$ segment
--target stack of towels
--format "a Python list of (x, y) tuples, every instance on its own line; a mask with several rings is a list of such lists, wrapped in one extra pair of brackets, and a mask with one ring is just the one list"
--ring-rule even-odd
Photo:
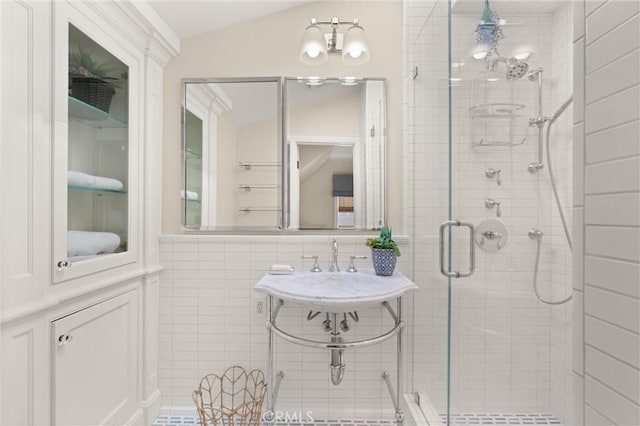
[(191, 191), (187, 190), (186, 193), (186, 197), (185, 195), (185, 191), (183, 190), (181, 190), (181, 195), (182, 199), (184, 199), (192, 201), (197, 201), (199, 198), (198, 193), (194, 191)]
[(117, 234), (106, 232), (68, 231), (67, 250), (67, 256), (71, 258), (81, 256), (85, 257), (103, 254), (112, 253), (120, 246), (121, 239)]
[(122, 190), (123, 186), (122, 182), (116, 179), (105, 177), (91, 175), (78, 171), (68, 170), (68, 184), (71, 185), (109, 190)]

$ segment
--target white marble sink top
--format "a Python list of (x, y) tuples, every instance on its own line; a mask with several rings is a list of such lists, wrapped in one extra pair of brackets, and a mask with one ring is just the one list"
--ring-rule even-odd
[(385, 277), (376, 275), (374, 271), (364, 269), (354, 273), (346, 272), (298, 272), (288, 275), (273, 275), (267, 274), (256, 284), (255, 289), (285, 301), (306, 305), (311, 309), (327, 312), (347, 312), (370, 306), (377, 305), (385, 301), (392, 300), (417, 287), (412, 281), (397, 271), (391, 276)]

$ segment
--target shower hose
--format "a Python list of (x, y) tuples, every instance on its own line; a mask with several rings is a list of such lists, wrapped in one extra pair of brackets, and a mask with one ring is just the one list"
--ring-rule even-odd
[[(550, 149), (550, 131), (553, 124), (569, 105), (574, 100), (572, 95), (558, 110), (549, 121), (546, 132), (546, 155), (547, 163), (552, 189), (554, 195), (566, 238), (571, 252), (572, 252), (572, 241), (562, 206), (557, 189), (551, 161)], [(538, 273), (540, 256), (542, 241), (542, 236), (538, 236), (537, 240), (537, 249), (533, 279), (533, 286), (536, 297), (543, 303), (551, 305), (558, 305), (566, 303), (572, 299), (572, 295), (558, 301), (549, 301), (541, 297), (538, 287)]]

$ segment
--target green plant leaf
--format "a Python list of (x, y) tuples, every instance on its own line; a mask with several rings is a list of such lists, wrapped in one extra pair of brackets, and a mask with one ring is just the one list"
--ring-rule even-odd
[(396, 243), (392, 238), (392, 229), (386, 225), (381, 228), (379, 236), (376, 238), (368, 238), (365, 243), (365, 245), (372, 248), (385, 249), (392, 249), (397, 256), (401, 256), (400, 251)]

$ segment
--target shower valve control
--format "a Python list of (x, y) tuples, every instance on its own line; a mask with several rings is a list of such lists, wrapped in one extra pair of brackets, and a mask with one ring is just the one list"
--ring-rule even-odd
[(496, 215), (497, 217), (501, 217), (501, 202), (490, 198), (485, 200), (485, 205), (487, 209), (492, 209), (496, 206)]
[(485, 173), (486, 177), (490, 179), (496, 177), (496, 181), (497, 185), (502, 185), (501, 170), (499, 169), (490, 168), (485, 171)]
[(482, 237), (489, 240), (497, 240), (502, 238), (502, 234), (498, 232), (494, 231), (486, 231), (482, 233)]

